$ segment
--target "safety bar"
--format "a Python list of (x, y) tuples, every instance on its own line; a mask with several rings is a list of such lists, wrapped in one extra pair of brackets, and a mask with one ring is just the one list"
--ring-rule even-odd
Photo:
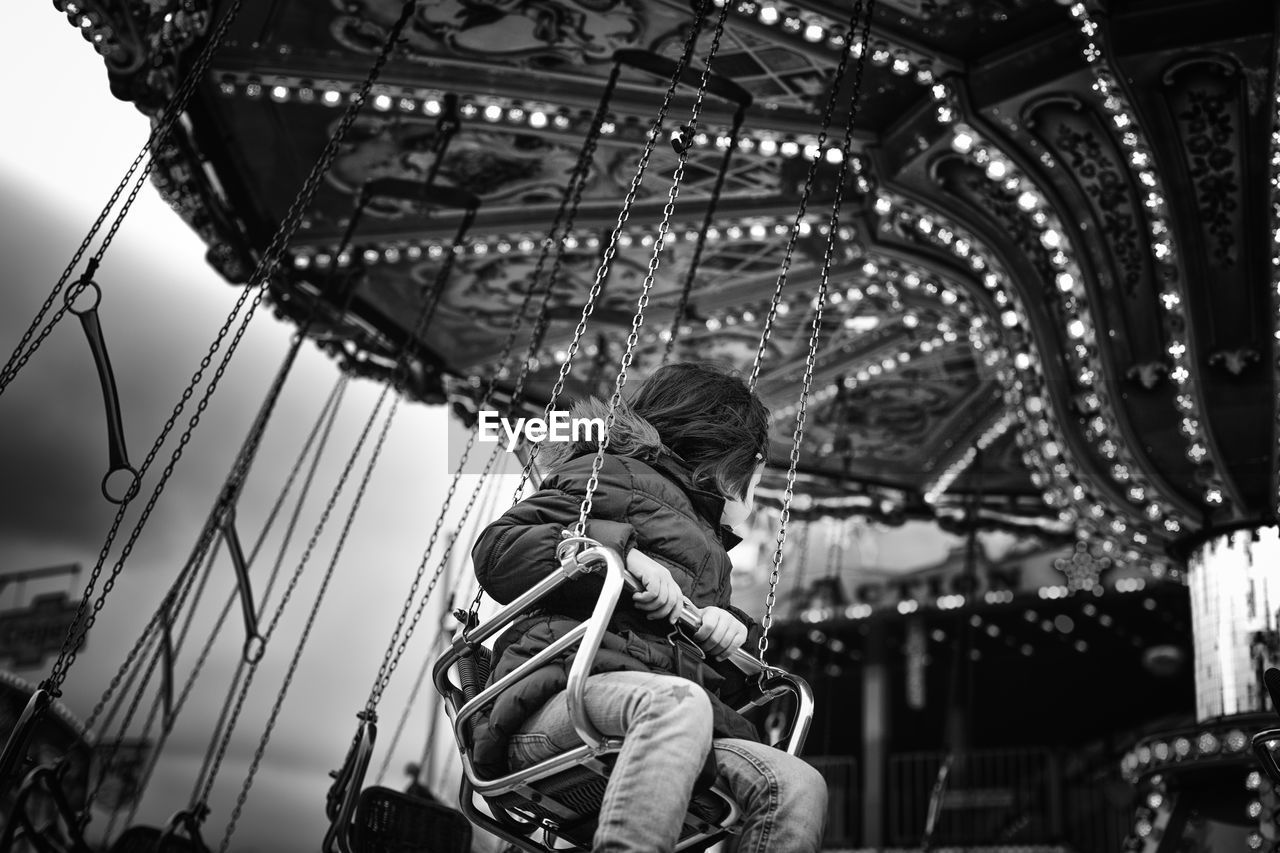
[[(464, 773), (471, 786), (482, 795), (499, 793), (577, 763), (590, 756), (618, 748), (620, 740), (603, 736), (589, 720), (584, 705), (585, 683), (624, 587), (644, 589), (616, 552), (588, 539), (578, 538), (561, 543), (561, 566), (479, 626), (461, 632), (433, 665), (433, 681), (452, 719), (455, 740), (461, 753)], [(584, 745), (524, 770), (486, 781), (476, 774), (466, 750), (468, 721), (511, 685), (580, 643), (567, 676), (566, 697), (571, 723)], [(476, 645), (497, 634), (546, 595), (568, 581), (603, 567), (604, 584), (591, 616), (506, 675), (457, 708), (461, 692), (449, 678), (450, 669)], [(798, 754), (808, 733), (814, 710), (813, 691), (803, 679), (762, 662), (742, 649), (734, 649), (724, 659), (749, 676), (759, 676), (761, 696), (738, 709), (742, 711), (768, 703), (788, 692), (796, 696), (797, 705), (785, 748), (790, 754)], [(685, 598), (674, 622), (680, 627), (695, 633), (702, 624), (702, 612)], [(575, 555), (566, 553), (566, 546), (587, 545)]]

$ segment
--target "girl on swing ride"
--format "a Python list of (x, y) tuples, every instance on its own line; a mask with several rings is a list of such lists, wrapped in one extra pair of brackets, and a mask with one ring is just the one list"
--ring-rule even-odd
[[(735, 850), (753, 853), (804, 853), (820, 849), (826, 811), (826, 786), (820, 774), (800, 758), (759, 742), (755, 727), (731, 707), (727, 681), (711, 664), (759, 633), (759, 625), (730, 603), (730, 549), (741, 540), (733, 530), (746, 522), (766, 462), (768, 410), (743, 380), (707, 366), (674, 363), (657, 369), (616, 412), (584, 535), (617, 552), (643, 588), (620, 601), (585, 687), (585, 711), (602, 734), (626, 738), (606, 787), (592, 849), (598, 853), (668, 853), (675, 847), (697, 778), (710, 762), (743, 813)], [(483, 590), (502, 604), (516, 599), (558, 565), (557, 547), (577, 520), (599, 445), (593, 440), (558, 445), (541, 488), (484, 529), (471, 554)], [(501, 694), (475, 731), (474, 763), (498, 772), (523, 769), (580, 744), (566, 704), (566, 666), (556, 663), (542, 667)], [(589, 617), (601, 587), (599, 576), (589, 575), (556, 589), (497, 639), (491, 684)], [(701, 610), (701, 627), (689, 637), (673, 624), (685, 598)], [(594, 398), (575, 408), (576, 416), (603, 416), (606, 406)]]

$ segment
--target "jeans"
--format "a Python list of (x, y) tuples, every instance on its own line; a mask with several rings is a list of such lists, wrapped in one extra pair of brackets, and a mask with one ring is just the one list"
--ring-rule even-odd
[[(684, 815), (709, 748), (713, 748), (718, 775), (744, 814), (737, 838), (729, 844), (737, 853), (811, 853), (820, 849), (826, 814), (827, 790), (821, 774), (805, 762), (778, 749), (742, 739), (712, 738), (712, 706), (703, 689), (683, 678), (662, 674), (625, 671), (589, 676), (583, 696), (588, 717), (603, 735), (625, 737), (606, 789), (592, 853), (671, 853), (677, 843)], [(521, 769), (581, 744), (570, 723), (565, 695), (562, 691), (531, 716), (511, 740), (509, 754), (512, 770)]]

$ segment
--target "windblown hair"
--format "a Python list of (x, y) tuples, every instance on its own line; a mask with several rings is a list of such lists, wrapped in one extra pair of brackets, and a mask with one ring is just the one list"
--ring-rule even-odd
[[(768, 410), (740, 377), (709, 365), (682, 363), (662, 366), (641, 383), (627, 401), (619, 404), (609, 436), (608, 452), (644, 459), (654, 459), (664, 448), (681, 458), (689, 467), (696, 484), (737, 500), (743, 497), (757, 466), (768, 456)], [(593, 440), (582, 440), (557, 446), (552, 463), (596, 450), (599, 444)], [(574, 405), (571, 415), (576, 418), (607, 417), (608, 403), (593, 397)]]

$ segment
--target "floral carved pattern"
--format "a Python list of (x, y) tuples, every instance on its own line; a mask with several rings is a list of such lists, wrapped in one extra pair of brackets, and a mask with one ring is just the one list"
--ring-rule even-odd
[(989, 214), (1047, 281), (1052, 277), (1048, 253), (1041, 244), (1029, 218), (1017, 205), (1017, 194), (990, 180), (978, 169), (957, 158), (951, 158), (938, 165), (937, 178), (946, 190)]
[(1133, 298), (1144, 273), (1146, 254), (1140, 245), (1136, 205), (1126, 173), (1110, 147), (1094, 129), (1084, 124), (1084, 117), (1074, 114), (1058, 117), (1055, 128), (1047, 135), (1047, 139), (1089, 200), (1116, 265), (1120, 284), (1127, 297)]
[[(506, 134), (488, 131), (469, 131), (458, 134), (448, 147), (437, 176), (438, 184), (466, 189), (490, 203), (542, 204), (556, 201), (574, 167), (576, 152), (528, 134)], [(366, 180), (387, 177), (424, 181), (435, 161), (436, 130), (430, 124), (406, 121), (363, 120), (356, 123), (327, 178), (331, 184), (353, 194)], [(370, 214), (396, 219), (419, 211), (416, 201), (377, 199), (369, 207)], [(596, 184), (594, 172), (589, 178), (589, 184)]]
[(1237, 261), (1237, 250), (1234, 232), (1234, 215), (1238, 206), (1236, 195), (1240, 190), (1236, 172), (1236, 155), (1231, 146), (1235, 131), (1233, 125), (1235, 99), (1231, 89), (1211, 91), (1205, 88), (1195, 88), (1187, 91), (1185, 106), (1176, 114), (1181, 126), (1190, 175), (1195, 185), (1199, 218), (1208, 238), (1210, 255), (1215, 263), (1224, 267), (1233, 267)]
[[(641, 5), (623, 0), (556, 0), (545, 2), (514, 0), (480, 3), (463, 0), (428, 0), (420, 3), (405, 39), (408, 57), (426, 60), (442, 52), (462, 57), (494, 59), (530, 67), (555, 68), (564, 65), (609, 61), (616, 49), (636, 46), (645, 27)], [(375, 52), (400, 10), (399, 0), (359, 0), (355, 4), (341, 0), (334, 5), (347, 14), (338, 15), (330, 27), (334, 39), (350, 50), (363, 53)]]

